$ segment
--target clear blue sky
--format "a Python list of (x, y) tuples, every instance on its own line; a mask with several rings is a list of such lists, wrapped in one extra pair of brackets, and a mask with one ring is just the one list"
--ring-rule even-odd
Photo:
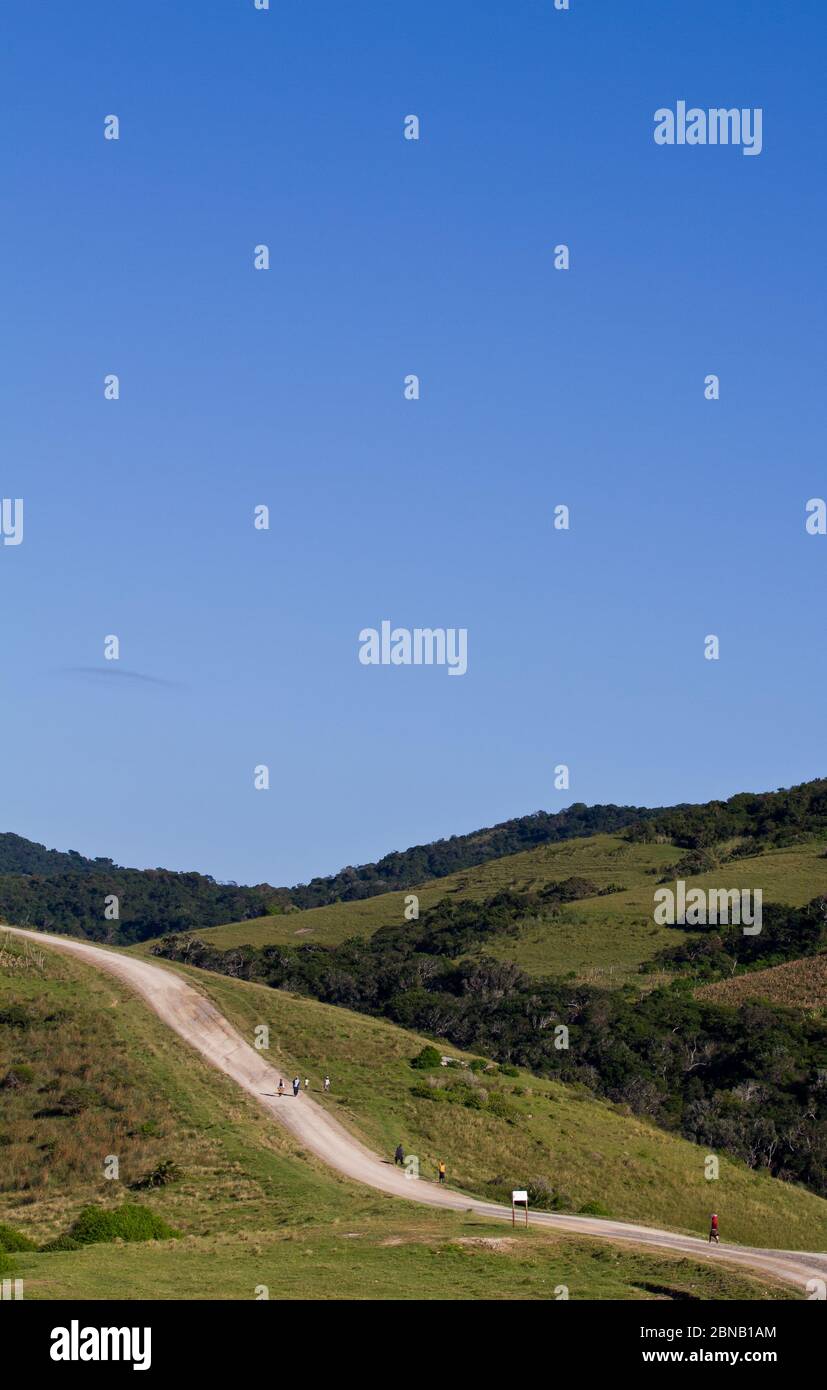
[[(0, 104), (5, 152), (0, 215), (4, 349), (0, 385), (0, 496), (25, 498), (24, 544), (1, 548), (0, 828), (133, 865), (196, 869), (236, 881), (292, 883), (403, 847), (571, 801), (662, 804), (787, 785), (825, 772), (825, 538), (804, 534), (804, 502), (827, 493), (825, 391), (824, 1), (578, 0), (563, 14), (548, 0), (272, 1), (269, 13), (244, 0), (9, 1), (4, 8)], [(361, 667), (356, 636), (386, 618), (399, 625), (468, 628), (469, 670)], [(764, 108), (764, 149), (655, 147), (653, 113), (682, 99), (691, 105)], [(122, 641), (118, 674), (102, 657), (108, 633)], [(569, 243), (573, 269), (556, 273), (551, 249)], [(255, 244), (270, 244), (271, 271), (251, 269)], [(571, 506), (571, 532), (552, 529), (555, 504)], [(103, 401), (103, 376), (120, 374), (121, 400)], [(271, 506), (270, 533), (252, 529), (252, 508)], [(420, 115), (421, 141), (403, 141), (403, 117)], [(554, 791), (555, 764), (571, 766), (571, 791)], [(405, 374), (421, 376), (420, 401), (402, 399)], [(253, 767), (270, 765), (271, 791), (253, 790)], [(706, 374), (720, 374), (721, 401), (703, 399)], [(721, 660), (703, 660), (705, 634), (720, 636)], [(103, 140), (105, 115), (121, 118), (120, 142)]]

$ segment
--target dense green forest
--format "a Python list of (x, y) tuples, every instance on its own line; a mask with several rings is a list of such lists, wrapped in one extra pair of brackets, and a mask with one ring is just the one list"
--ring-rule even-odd
[(111, 860), (103, 858), (93, 860), (85, 857), (73, 850), (66, 852), (48, 849), (43, 845), (8, 832), (0, 834), (0, 874), (33, 874), (92, 873), (108, 870), (115, 867)]
[[(735, 1007), (693, 999), (693, 978), (681, 978), (642, 997), (631, 987), (610, 992), (563, 979), (532, 979), (513, 964), (484, 955), (487, 940), (510, 935), (528, 912), (555, 911), (557, 904), (594, 892), (593, 885), (571, 881), (547, 885), (540, 894), (502, 892), (481, 904), (445, 899), (414, 921), (333, 947), (317, 945), (242, 947), (222, 952), (189, 935), (166, 938), (151, 949), (158, 956), (307, 995), (331, 1004), (386, 1018), (399, 1025), (594, 1092), (667, 1129), (827, 1196), (827, 1021), (759, 1003)], [(768, 937), (746, 938), (755, 960), (827, 946), (823, 899), (802, 910), (772, 906)], [(560, 1025), (568, 1030), (567, 1046), (561, 1046)]]
[(740, 853), (750, 855), (758, 846), (779, 847), (795, 843), (801, 836), (827, 831), (827, 779), (819, 779), (771, 793), (741, 793), (724, 802), (716, 801), (698, 805), (682, 805), (648, 813), (630, 832), (630, 838), (636, 840), (664, 839), (691, 850), (702, 850), (729, 840), (742, 837), (751, 842), (741, 846)]
[[(0, 919), (21, 926), (29, 926), (126, 946), (169, 931), (196, 930), (234, 920), (246, 920), (264, 915), (274, 904), (274, 890), (223, 885), (196, 873), (175, 873), (163, 870), (134, 870), (113, 868), (105, 872), (84, 870), (70, 873), (0, 875)], [(113, 895), (118, 899), (119, 920), (107, 920), (105, 913), (106, 900)]]
[[(677, 867), (688, 874), (716, 861), (708, 857), (713, 846), (731, 843), (723, 858), (749, 854), (827, 830), (827, 780), (822, 779), (772, 793), (741, 793), (728, 801), (652, 809), (628, 806), (575, 804), (555, 814), (541, 811), (481, 830), (388, 854), (376, 863), (345, 868), (337, 874), (285, 889), (265, 884), (249, 887), (218, 883), (210, 876), (159, 869), (141, 870), (120, 867), (105, 858), (89, 859), (74, 851), (58, 852), (14, 834), (0, 834), (0, 916), (8, 921), (128, 944), (173, 931), (203, 928), (287, 910), (315, 907), (404, 889), (540, 845), (603, 833), (624, 834), (631, 840), (671, 840), (689, 852)], [(104, 921), (103, 899), (117, 893), (121, 907), (120, 923)]]

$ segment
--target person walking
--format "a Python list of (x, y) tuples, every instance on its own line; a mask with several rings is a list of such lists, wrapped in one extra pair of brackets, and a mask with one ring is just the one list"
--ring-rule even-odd
[(438, 1180), (440, 1185), (444, 1185), (446, 1178), (446, 1166), (444, 1161), (440, 1160), (438, 1167)]
[(330, 1088), (330, 1080), (329, 1076), (325, 1076), (323, 1084), (323, 1088), (325, 1092), (329, 1092)]
[(708, 1243), (712, 1243), (719, 1244), (719, 1234), (718, 1215), (713, 1213), (711, 1216), (711, 1222)]
[(284, 1095), (285, 1089), (285, 1085), (284, 1080), (280, 1077), (278, 1085), (278, 1094), (280, 1097)]
[(400, 1141), (395, 1151), (394, 1160), (395, 1164), (404, 1167), (405, 1159), (405, 1155), (402, 1143)]
[(296, 1076), (293, 1080), (293, 1093), (295, 1098), (298, 1095), (301, 1088), (301, 1084), (300, 1077)]
[(305, 1077), (304, 1086), (306, 1092), (309, 1088), (309, 1078)]

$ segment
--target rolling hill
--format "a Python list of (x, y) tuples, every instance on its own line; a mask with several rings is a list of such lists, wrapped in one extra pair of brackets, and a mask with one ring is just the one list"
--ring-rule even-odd
[[(688, 937), (680, 928), (656, 926), (653, 920), (653, 895), (659, 881), (682, 857), (682, 849), (671, 843), (631, 843), (616, 836), (597, 836), (539, 848), (498, 859), (477, 868), (423, 884), (417, 891), (421, 912), (447, 896), (478, 901), (504, 889), (531, 890), (578, 875), (602, 890), (619, 883), (623, 890), (564, 904), (553, 918), (530, 916), (522, 923), (517, 937), (487, 942), (486, 950), (538, 976), (575, 975), (576, 979), (612, 987), (627, 983), (649, 988), (658, 978), (640, 974), (640, 965)], [(404, 921), (406, 894), (397, 893), (213, 927), (197, 933), (205, 942), (224, 950), (240, 946), (294, 945), (306, 941), (330, 946)], [(827, 891), (827, 863), (824, 840), (814, 838), (807, 842), (739, 858), (705, 873), (681, 875), (690, 886), (762, 888), (764, 900), (798, 906)]]
[[(550, 1299), (563, 1284), (574, 1299), (791, 1298), (795, 1291), (717, 1264), (576, 1237), (520, 1230), (504, 1235), (502, 1225), (462, 1213), (425, 1211), (372, 1193), (325, 1170), (264, 1118), (255, 1103), (186, 1048), (124, 986), (50, 950), (7, 937), (0, 942), (0, 1037), (3, 1043), (0, 1208), (3, 1272), (23, 1280), (26, 1299), (181, 1298), (208, 1299), (295, 1298), (417, 1299)], [(294, 1014), (291, 1044), (305, 1052), (309, 1035), (337, 1076), (329, 1103), (367, 1133), (394, 1132), (413, 1121), (406, 1098), (407, 1051), (420, 1042), (333, 1009)], [(792, 1189), (768, 1204), (772, 1181), (729, 1172), (733, 1225), (746, 1233), (753, 1221), (767, 1240), (770, 1209), (786, 1217), (786, 1237), (823, 1230), (825, 1203)], [(118, 1212), (127, 1202), (166, 1222), (172, 1233), (130, 1244), (110, 1241), (73, 1245), (65, 1237), (83, 1211)], [(261, 1019), (264, 991), (236, 985), (238, 1013)], [(131, 1187), (165, 1166), (172, 1178), (155, 1188)], [(595, 1114), (595, 1130), (572, 1117), (587, 1143), (596, 1142), (604, 1120)], [(627, 1140), (632, 1161), (647, 1138), (631, 1128)], [(500, 1155), (509, 1164), (528, 1140), (524, 1134)], [(118, 1180), (104, 1178), (104, 1161), (119, 1156)], [(211, 982), (231, 999), (232, 981)], [(656, 1147), (638, 1162), (658, 1163)], [(64, 1248), (38, 1249), (62, 1236)], [(488, 1144), (499, 1149), (499, 1134), (491, 1129)], [(691, 1196), (682, 1210), (693, 1221)]]
[[(690, 872), (701, 872), (704, 859), (748, 858), (765, 851), (794, 847), (804, 841), (827, 838), (827, 781), (820, 779), (771, 793), (743, 793), (722, 802), (661, 808), (574, 805), (555, 814), (541, 811), (477, 831), (386, 855), (381, 860), (290, 888), (275, 888), (265, 883), (250, 887), (215, 882), (209, 875), (157, 869), (140, 870), (120, 867), (107, 859), (87, 859), (73, 851), (63, 854), (9, 833), (0, 836), (0, 919), (125, 945), (173, 931), (197, 930), (226, 922), (328, 907), (342, 903), (369, 904), (372, 898), (467, 875), (472, 881), (483, 880), (486, 866), (518, 855), (598, 836), (612, 836), (620, 859), (622, 846), (674, 847), (673, 862), (689, 861)], [(112, 894), (120, 900), (117, 920), (106, 917), (103, 905)], [(320, 918), (308, 926), (313, 931), (328, 919)], [(629, 862), (630, 874), (644, 860)], [(336, 911), (328, 924), (335, 931)]]
[[(289, 888), (275, 888), (266, 883), (250, 887), (216, 882), (211, 876), (192, 872), (126, 868), (106, 858), (89, 859), (74, 851), (56, 851), (12, 833), (0, 833), (0, 919), (119, 944), (139, 942), (166, 932), (218, 924), (232, 916), (245, 920), (259, 914), (312, 907), (337, 901), (354, 901), (488, 861), (518, 848), (634, 825), (657, 813), (643, 808), (575, 805), (558, 813), (539, 812), (492, 827), (386, 855), (382, 860)], [(102, 906), (109, 894), (119, 897), (119, 918), (106, 919)]]
[[(687, 1232), (703, 1231), (711, 1201), (726, 1212), (726, 1235), (751, 1244), (810, 1249), (827, 1237), (822, 1074), (827, 1063), (823, 1016), (824, 900), (827, 895), (827, 782), (814, 782), (786, 791), (658, 810), (574, 807), (426, 846), (292, 890), (218, 885), (205, 876), (131, 870), (49, 851), (13, 836), (0, 837), (0, 866), (29, 866), (0, 876), (0, 910), (26, 911), (18, 923), (54, 927), (107, 941), (187, 975), (245, 1035), (266, 1024), (278, 1041), (273, 1060), (289, 1074), (332, 1075), (334, 1088), (320, 1100), (363, 1144), (389, 1153), (401, 1139), (429, 1171), (442, 1157), (454, 1188), (501, 1202), (519, 1174), (537, 1206), (568, 1212), (589, 1211)], [(21, 965), (8, 945), (0, 954), (8, 1007), (0, 1032), (33, 1052), (0, 1074), (6, 1111), (0, 1131), (11, 1186), (2, 1194), (3, 1220), (23, 1218), (38, 1240), (67, 1234), (83, 1205), (113, 1206), (113, 1193), (131, 1191), (181, 1235), (162, 1242), (175, 1266), (187, 1240), (214, 1237), (199, 1215), (224, 1211), (226, 1188), (196, 1157), (211, 1154), (221, 1172), (234, 1119), (204, 1128), (189, 1088), (196, 1074), (217, 1113), (236, 1116), (237, 1097), (211, 1095), (222, 1084), (185, 1057), (182, 1073), (134, 999), (65, 965)], [(762, 889), (766, 908), (764, 931), (741, 960), (728, 938), (653, 922), (654, 892), (680, 878), (690, 887)], [(268, 1211), (274, 1183), (302, 1193), (284, 1222), (291, 1229), (308, 1202), (329, 1211), (343, 1184), (281, 1136), (265, 1164), (273, 1181), (257, 1187), (252, 1207)], [(122, 1189), (89, 1172), (89, 1155), (102, 1150), (123, 1159)], [(116, 931), (95, 917), (106, 884), (121, 897), (125, 915)], [(243, 1175), (258, 1116), (252, 1111), (230, 1147)], [(83, 1260), (73, 1250), (17, 1252), (43, 1270), (51, 1260)], [(452, 1065), (412, 1066), (434, 1038)], [(448, 1215), (419, 1212), (405, 1228), (434, 1232)], [(373, 1244), (382, 1251), (420, 1242), (395, 1228)], [(140, 1187), (141, 1171), (186, 1174), (154, 1190)], [(224, 903), (241, 905), (241, 920), (220, 921)], [(703, 1165), (712, 1156), (721, 1166), (712, 1190)], [(360, 1213), (368, 1199), (360, 1188), (345, 1184)], [(568, 1039), (560, 1053), (551, 1042), (563, 1021)], [(219, 1234), (235, 1242), (232, 1213)], [(150, 1074), (160, 1056), (168, 1057), (164, 1076)], [(51, 1010), (50, 991), (68, 1001)], [(329, 1258), (320, 1228), (318, 1258)], [(51, 1015), (72, 1023), (54, 1031)], [(157, 1095), (156, 1114), (141, 1102)]]
[[(438, 1159), (445, 1158), (453, 1185), (472, 1193), (508, 1201), (511, 1172), (526, 1174), (526, 1180), (566, 1198), (561, 1209), (595, 1208), (618, 1219), (643, 1221), (694, 1234), (704, 1234), (710, 1200), (726, 1208), (728, 1230), (735, 1241), (803, 1248), (827, 1243), (827, 1200), (723, 1158), (714, 1185), (704, 1176), (707, 1151), (632, 1115), (627, 1107), (599, 1101), (584, 1089), (556, 1084), (518, 1068), (471, 1072), (474, 1055), (449, 1046), (442, 1051), (460, 1065), (420, 1070), (410, 1065), (430, 1040), (385, 1022), (251, 983), (209, 975), (197, 969), (177, 966), (208, 995), (245, 1037), (264, 1023), (279, 1044), (272, 1060), (289, 1075), (311, 1075), (315, 1097), (332, 1109), (337, 1118), (370, 1146), (390, 1154), (401, 1139), (407, 1151), (418, 1153), (424, 1171), (435, 1172)], [(319, 1086), (325, 1074), (332, 1078), (329, 1096)]]

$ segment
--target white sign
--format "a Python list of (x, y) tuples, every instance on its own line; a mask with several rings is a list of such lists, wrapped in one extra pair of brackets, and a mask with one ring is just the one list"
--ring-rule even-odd
[(528, 1195), (526, 1190), (517, 1190), (512, 1192), (512, 1204), (521, 1203), (525, 1204), (527, 1207), (528, 1201)]

